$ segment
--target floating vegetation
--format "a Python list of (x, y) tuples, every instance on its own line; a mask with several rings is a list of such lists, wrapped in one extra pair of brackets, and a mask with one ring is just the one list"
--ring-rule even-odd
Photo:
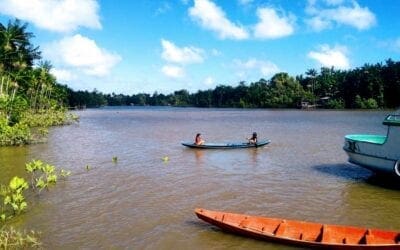
[(57, 173), (56, 167), (52, 165), (43, 163), (42, 161), (38, 160), (32, 160), (32, 161), (26, 164), (25, 167), (26, 171), (31, 174), (31, 186), (35, 189), (39, 189), (39, 194), (42, 189), (47, 188), (51, 185), (56, 183), (58, 179), (58, 175), (65, 179), (65, 178), (71, 174), (71, 172), (66, 170), (62, 169)]
[(169, 161), (169, 157), (167, 156), (165, 156), (162, 158), (163, 162), (168, 162)]
[(115, 163), (119, 162), (118, 161), (118, 160), (117, 156), (113, 156), (112, 158), (112, 162)]
[(61, 169), (60, 174), (61, 177), (64, 178), (65, 178), (71, 175), (71, 171), (67, 171), (63, 169)]

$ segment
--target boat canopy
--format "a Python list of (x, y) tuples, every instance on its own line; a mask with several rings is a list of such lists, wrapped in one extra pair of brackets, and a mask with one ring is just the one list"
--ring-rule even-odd
[(388, 115), (383, 122), (384, 125), (393, 126), (400, 126), (400, 115)]
[(353, 141), (358, 141), (371, 143), (378, 144), (382, 145), (383, 144), (386, 142), (387, 136), (379, 135), (360, 134), (359, 134), (355, 134), (351, 135), (346, 135), (345, 138), (350, 140)]

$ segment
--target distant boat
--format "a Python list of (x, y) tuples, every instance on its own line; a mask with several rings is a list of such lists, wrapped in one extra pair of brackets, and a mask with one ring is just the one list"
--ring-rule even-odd
[(376, 135), (358, 134), (346, 135), (343, 149), (349, 155), (349, 162), (362, 166), (373, 171), (387, 173), (400, 177), (400, 115), (389, 115), (384, 119), (383, 124), (388, 126), (386, 135)]
[(262, 217), (218, 211), (214, 211), (198, 208), (194, 211), (199, 218), (224, 230), (234, 233), (258, 239), (277, 242), (305, 247), (313, 247), (333, 249), (400, 249), (400, 232), (382, 230), (378, 229), (370, 229), (350, 226), (327, 224), (277, 218)]
[(309, 102), (306, 102), (304, 101), (300, 103), (299, 107), (302, 109), (314, 109), (318, 106), (314, 104), (310, 104)]
[(184, 146), (192, 148), (203, 149), (226, 149), (245, 148), (255, 148), (264, 146), (270, 143), (270, 140), (264, 140), (256, 143), (255, 144), (246, 142), (232, 143), (206, 143), (199, 145), (196, 144), (192, 142), (182, 142), (181, 144)]

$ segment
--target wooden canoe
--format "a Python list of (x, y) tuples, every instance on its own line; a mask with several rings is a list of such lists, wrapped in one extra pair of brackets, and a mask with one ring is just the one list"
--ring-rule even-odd
[(324, 224), (302, 221), (263, 217), (232, 213), (220, 211), (214, 211), (198, 208), (194, 211), (199, 218), (220, 228), (227, 231), (258, 239), (266, 240), (306, 247), (314, 247), (334, 249), (400, 249), (400, 232), (382, 230), (378, 229), (370, 229), (351, 226)]
[(201, 145), (198, 145), (190, 142), (182, 142), (182, 145), (187, 147), (201, 149), (226, 149), (245, 148), (255, 148), (264, 146), (270, 143), (270, 140), (263, 140), (265, 141), (260, 141), (255, 144), (247, 143), (248, 142), (230, 143), (205, 143)]

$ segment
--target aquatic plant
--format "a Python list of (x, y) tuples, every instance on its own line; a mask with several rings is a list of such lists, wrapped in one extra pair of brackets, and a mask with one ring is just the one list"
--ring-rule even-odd
[(1, 209), (0, 217), (3, 222), (7, 219), (19, 214), (24, 211), (27, 207), (27, 203), (24, 196), (23, 192), (29, 187), (27, 182), (22, 178), (15, 176), (11, 180), (8, 186), (2, 185), (0, 189), (0, 194), (3, 198), (3, 205)]
[[(38, 189), (40, 191), (39, 192), (45, 188), (47, 188), (51, 185), (56, 183), (58, 178), (58, 173), (57, 175), (56, 167), (52, 165), (43, 163), (41, 160), (32, 160), (31, 162), (27, 163), (26, 162), (25, 169), (26, 171), (31, 174), (31, 186), (34, 190)], [(71, 174), (71, 172), (63, 169), (59, 170), (59, 175), (64, 178), (65, 178)]]
[(11, 179), (8, 186), (0, 185), (0, 198), (2, 198), (2, 203), (0, 200), (0, 222), (4, 225), (0, 228), (0, 249), (22, 249), (41, 248), (42, 244), (39, 240), (38, 235), (35, 231), (31, 231), (28, 233), (19, 231), (12, 228), (6, 228), (4, 224), (7, 220), (22, 213), (27, 210), (28, 204), (25, 198), (24, 191), (29, 189), (30, 186), (32, 191), (39, 189), (39, 193), (43, 188), (48, 188), (50, 184), (56, 184), (58, 177), (58, 173), (64, 179), (72, 173), (63, 169), (59, 171), (52, 165), (44, 163), (40, 160), (33, 160), (25, 164), (25, 169), (31, 176), (31, 182), (30, 184), (23, 178), (16, 176)]
[(118, 159), (117, 156), (113, 156), (112, 158), (112, 162), (115, 163), (117, 163)]
[(41, 248), (42, 244), (39, 239), (39, 233), (35, 232), (36, 231), (25, 232), (21, 232), (11, 227), (8, 228), (4, 227), (0, 229), (0, 249), (30, 249), (34, 248), (38, 249)]
[(68, 170), (61, 169), (60, 174), (61, 177), (65, 179), (67, 177), (71, 175), (71, 171), (66, 171)]

